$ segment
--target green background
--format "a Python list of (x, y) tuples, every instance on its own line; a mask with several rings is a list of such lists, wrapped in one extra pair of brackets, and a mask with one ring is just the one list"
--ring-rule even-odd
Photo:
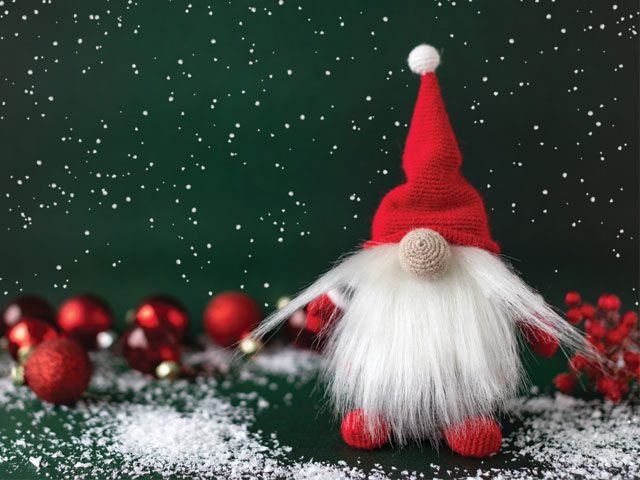
[[(464, 158), (464, 173), (485, 198), (494, 236), (525, 279), (559, 307), (566, 291), (575, 288), (594, 301), (603, 292), (619, 293), (626, 307), (637, 305), (639, 269), (638, 246), (638, 2), (566, 1), (384, 1), (139, 2), (89, 0), (81, 2), (4, 1), (0, 6), (0, 210), (1, 228), (0, 294), (7, 300), (22, 293), (36, 293), (56, 303), (73, 294), (89, 292), (102, 296), (112, 306), (122, 329), (125, 311), (146, 295), (166, 292), (185, 302), (192, 316), (191, 333), (201, 331), (201, 312), (212, 293), (242, 288), (270, 310), (280, 296), (292, 294), (368, 237), (371, 218), (383, 194), (402, 180), (400, 158), (418, 86), (404, 59), (416, 43), (430, 42), (443, 52), (438, 75)], [(313, 423), (318, 435), (300, 438), (284, 418), (264, 418), (262, 428), (280, 430), (286, 443), (299, 444), (299, 452), (317, 451), (319, 438), (327, 441), (319, 451), (321, 458), (352, 458), (339, 441), (337, 429), (325, 415)], [(388, 451), (365, 455), (365, 463), (404, 464), (411, 470), (426, 460), (425, 456)], [(530, 361), (533, 381), (544, 386), (564, 362)], [(315, 401), (298, 408), (314, 409)]]
[(81, 291), (102, 295), (120, 317), (143, 296), (164, 291), (181, 299), (193, 313), (193, 332), (201, 329), (201, 311), (211, 293), (242, 287), (269, 309), (279, 297), (296, 291), (368, 236), (371, 219), (383, 194), (402, 180), (400, 158), (419, 83), (404, 61), (412, 46), (427, 41), (443, 51), (439, 78), (464, 157), (464, 172), (485, 198), (494, 236), (527, 280), (558, 305), (567, 289), (577, 289), (594, 298), (603, 291), (619, 293), (628, 307), (638, 299), (638, 70), (637, 5), (632, 2), (569, 1), (557, 2), (428, 2), (198, 2), (21, 2), (3, 6), (0, 21), (0, 141), (2, 146), (0, 210), (3, 228), (0, 292), (7, 298), (26, 291), (40, 294), (54, 302)]

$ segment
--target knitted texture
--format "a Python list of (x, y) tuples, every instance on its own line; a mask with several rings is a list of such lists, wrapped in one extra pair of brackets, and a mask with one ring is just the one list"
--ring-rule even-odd
[(85, 350), (76, 342), (67, 338), (57, 338), (43, 342), (37, 347), (29, 357), (25, 365), (25, 376), (26, 382), (33, 391), (40, 399), (56, 404), (69, 404), (77, 401), (88, 387), (92, 371), (90, 360)]
[(325, 325), (331, 322), (332, 319), (340, 315), (340, 311), (327, 294), (323, 294), (315, 299), (307, 305), (306, 311), (307, 315), (306, 320), (306, 329), (314, 333), (319, 333)]
[(374, 423), (372, 433), (368, 427), (364, 413), (360, 409), (349, 411), (342, 421), (341, 430), (342, 438), (348, 445), (355, 448), (369, 450), (379, 448), (385, 445), (389, 440), (389, 434), (387, 425), (381, 420)]
[(406, 234), (401, 241), (399, 247), (399, 257), (402, 268), (406, 271), (416, 276), (434, 279), (440, 277), (449, 267), (451, 252), (449, 245), (443, 237), (433, 230), (427, 229), (416, 229)]
[(543, 357), (549, 358), (553, 356), (559, 347), (558, 339), (552, 335), (538, 328), (528, 325), (522, 325), (521, 328), (523, 334), (528, 344), (535, 353)]
[(494, 420), (484, 417), (476, 417), (467, 420), (463, 423), (450, 428), (445, 431), (445, 438), (450, 448), (455, 452), (466, 457), (470, 457), (483, 458), (498, 452), (501, 446), (502, 436), (501, 428)]
[(435, 73), (427, 73), (421, 77), (421, 84), (403, 155), (403, 167), (407, 181), (390, 191), (383, 199), (374, 217), (372, 228), (372, 239), (363, 246), (370, 247), (380, 244), (399, 242), (406, 233), (417, 228), (430, 228), (441, 234), (448, 242), (458, 245), (479, 247), (498, 254), (501, 250), (491, 236), (483, 202), (479, 194), (460, 174), (461, 156), (442, 98), (439, 85)]

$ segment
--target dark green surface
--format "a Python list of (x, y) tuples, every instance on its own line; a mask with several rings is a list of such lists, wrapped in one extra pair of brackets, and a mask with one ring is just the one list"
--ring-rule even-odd
[[(16, 391), (16, 401), (3, 402), (0, 418), (0, 455), (6, 454), (5, 446), (21, 437), (34, 446), (33, 450), (22, 448), (13, 450), (12, 461), (3, 465), (2, 478), (12, 479), (27, 478), (66, 478), (69, 472), (74, 472), (82, 478), (112, 478), (114, 471), (117, 478), (127, 478), (135, 461), (123, 459), (116, 454), (107, 452), (105, 445), (85, 445), (80, 440), (84, 428), (96, 425), (96, 412), (112, 410), (116, 404), (139, 404), (166, 405), (188, 413), (202, 396), (195, 384), (158, 382), (150, 379), (145, 388), (133, 390), (104, 387), (104, 382), (128, 371), (122, 361), (104, 353), (93, 357), (100, 371), (95, 375), (102, 380), (91, 388), (77, 408), (45, 407), (23, 387)], [(293, 447), (286, 457), (291, 461), (310, 460), (336, 465), (340, 460), (365, 472), (381, 469), (392, 478), (408, 478), (403, 470), (425, 474), (425, 478), (431, 478), (434, 473), (440, 478), (463, 478), (476, 475), (477, 470), (501, 469), (502, 473), (544, 470), (549, 467), (522, 457), (513, 458), (509, 453), (500, 453), (492, 458), (480, 460), (461, 458), (442, 445), (439, 451), (427, 445), (415, 445), (400, 449), (385, 448), (372, 452), (354, 450), (345, 445), (340, 437), (339, 426), (326, 407), (321, 390), (313, 377), (309, 380), (287, 381), (283, 375), (259, 375), (270, 380), (264, 385), (238, 380), (237, 372), (246, 367), (238, 363), (232, 373), (210, 377), (210, 388), (216, 390), (217, 397), (237, 403), (237, 394), (254, 393), (270, 402), (263, 412), (257, 411), (252, 431), (262, 431), (265, 442), (271, 432), (276, 432), (279, 444)], [(504, 418), (503, 423), (505, 438), (521, 426), (519, 418)], [(43, 466), (37, 470), (29, 461), (30, 456), (41, 457)], [(96, 467), (72, 467), (85, 454), (81, 463), (91, 463)], [(288, 391), (293, 395), (291, 403), (282, 402)], [(52, 451), (64, 454), (57, 460), (51, 458)], [(169, 478), (194, 478), (190, 474), (173, 476)], [(90, 405), (94, 407), (94, 414), (87, 416)], [(226, 381), (225, 385), (214, 382), (213, 378)], [(47, 428), (52, 430), (52, 437), (45, 433)], [(162, 478), (159, 474), (143, 478)], [(156, 422), (163, 422), (163, 417), (158, 415)], [(138, 377), (135, 373), (124, 382)], [(440, 468), (435, 471), (431, 464), (437, 464)], [(107, 423), (106, 419), (97, 423)]]
[[(603, 291), (618, 292), (628, 307), (638, 300), (638, 78), (637, 3), (565, 0), (561, 2), (474, 1), (332, 2), (229, 2), (103, 1), (80, 2), (6, 2), (0, 9), (0, 218), (3, 226), (0, 292), (7, 298), (28, 291), (57, 302), (77, 292), (100, 293), (113, 307), (119, 319), (144, 295), (165, 291), (183, 300), (193, 315), (192, 333), (200, 330), (200, 314), (211, 292), (241, 287), (270, 308), (280, 296), (297, 290), (367, 236), (370, 220), (382, 195), (401, 180), (400, 157), (419, 81), (405, 67), (405, 57), (415, 44), (428, 41), (444, 51), (439, 77), (463, 154), (465, 173), (486, 199), (494, 234), (525, 279), (559, 306), (567, 289), (578, 289), (594, 300)], [(285, 411), (259, 420), (265, 429), (275, 429), (302, 454), (331, 459), (354, 456), (338, 442), (337, 428), (322, 415), (312, 423), (313, 436), (307, 436)], [(413, 468), (436, 459), (430, 451), (366, 453), (362, 461)], [(559, 358), (552, 362), (532, 360), (531, 374), (536, 383), (546, 385), (564, 361)], [(442, 452), (439, 462), (465, 463)], [(312, 415), (315, 402), (296, 404)], [(14, 425), (1, 414), (4, 429)]]

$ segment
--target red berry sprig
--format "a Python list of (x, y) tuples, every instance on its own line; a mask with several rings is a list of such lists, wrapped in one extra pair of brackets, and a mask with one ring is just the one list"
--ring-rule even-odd
[[(629, 391), (637, 389), (640, 379), (640, 332), (638, 328), (638, 314), (632, 310), (620, 315), (621, 302), (618, 296), (611, 294), (602, 294), (598, 300), (597, 306), (584, 302), (579, 293), (572, 291), (567, 293), (565, 301), (567, 307), (566, 318), (572, 325), (582, 327), (588, 341), (610, 361), (612, 367), (606, 371), (599, 365), (592, 362), (578, 352), (568, 361), (569, 371), (556, 376), (553, 381), (556, 388), (564, 393), (573, 394), (580, 383), (588, 390), (596, 391), (604, 395), (607, 400), (618, 403)], [(579, 378), (586, 381), (578, 382)]]

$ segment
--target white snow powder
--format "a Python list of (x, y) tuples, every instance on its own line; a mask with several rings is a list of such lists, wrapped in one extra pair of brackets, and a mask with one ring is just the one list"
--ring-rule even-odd
[[(412, 478), (440, 477), (444, 474), (458, 478), (532, 478), (567, 479), (577, 477), (619, 479), (639, 477), (640, 420), (636, 406), (629, 404), (611, 405), (597, 400), (585, 401), (562, 395), (525, 397), (515, 400), (511, 407), (512, 432), (505, 436), (501, 454), (513, 460), (513, 467), (490, 468), (490, 462), (466, 461), (467, 467), (424, 463), (423, 472), (410, 472), (402, 466), (402, 453), (394, 457), (399, 465), (388, 472), (377, 466), (369, 470), (352, 458), (331, 463), (299, 458), (294, 449), (280, 443), (277, 432), (262, 432), (255, 427), (258, 416), (272, 408), (295, 408), (290, 399), (302, 383), (312, 381), (321, 357), (315, 353), (288, 347), (265, 351), (238, 370), (229, 351), (209, 345), (203, 352), (185, 354), (185, 363), (205, 365), (215, 374), (225, 367), (224, 375), (211, 374), (191, 380), (160, 382), (126, 368), (120, 358), (106, 351), (93, 355), (96, 368), (90, 391), (76, 407), (54, 407), (40, 403), (27, 388), (16, 389), (8, 379), (0, 381), (0, 410), (6, 418), (5, 423), (15, 422), (15, 434), (0, 433), (0, 461), (11, 470), (29, 465), (50, 477), (109, 478), (129, 477), (142, 478), (152, 474), (164, 477), (298, 479), (308, 480)], [(276, 377), (287, 380), (288, 390), (279, 402), (264, 399), (258, 392)], [(298, 405), (309, 400), (297, 394)], [(5, 353), (3, 365), (11, 363)]]

